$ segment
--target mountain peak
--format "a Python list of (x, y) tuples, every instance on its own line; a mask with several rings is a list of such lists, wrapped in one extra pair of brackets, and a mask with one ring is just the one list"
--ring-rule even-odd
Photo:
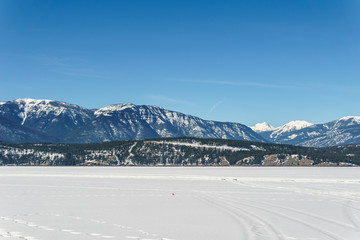
[(274, 127), (265, 122), (261, 123), (258, 123), (256, 124), (252, 127), (250, 127), (253, 131), (258, 132), (260, 132), (271, 131), (275, 129)]
[(334, 122), (334, 127), (335, 127), (339, 128), (337, 127), (347, 126), (356, 125), (360, 124), (360, 117), (358, 116), (346, 116), (344, 117), (343, 117), (335, 121)]
[(314, 126), (314, 124), (304, 121), (297, 120), (295, 121), (291, 121), (288, 123), (282, 126), (275, 128), (275, 131), (271, 133), (271, 136), (276, 138), (282, 134), (299, 130), (307, 127)]
[(114, 104), (101, 108), (97, 110), (96, 110), (94, 114), (97, 116), (101, 115), (105, 115), (108, 116), (110, 112), (119, 111), (136, 106), (136, 105), (131, 103), (127, 103), (125, 104)]
[(340, 117), (339, 121), (346, 121), (350, 120), (355, 121), (360, 123), (360, 117), (358, 116), (346, 116), (341, 118)]
[(12, 102), (16, 102), (16, 103), (20, 104), (20, 103), (29, 105), (29, 104), (33, 105), (37, 105), (41, 103), (46, 104), (51, 103), (49, 102), (53, 102), (53, 100), (41, 99), (22, 98), (18, 98), (20, 99), (13, 100)]
[(42, 99), (22, 98), (20, 98), (18, 99), (7, 102), (6, 102), (3, 104), (10, 103), (14, 103), (20, 106), (33, 107), (37, 107), (56, 108), (60, 108), (69, 107), (85, 109), (83, 107), (73, 104), (71, 104), (66, 102), (54, 100)]
[(19, 98), (21, 99), (12, 100), (0, 105), (0, 115), (8, 120), (13, 122), (13, 124), (18, 124), (34, 130), (39, 131), (50, 136), (56, 137), (61, 136), (85, 124), (89, 120), (93, 118), (93, 111), (81, 107), (77, 105), (71, 104), (65, 102), (43, 99)]
[(291, 131), (296, 130), (300, 130), (300, 129), (308, 127), (313, 125), (315, 125), (306, 121), (297, 120), (295, 121), (291, 121), (288, 123), (280, 127), (281, 128), (285, 130)]

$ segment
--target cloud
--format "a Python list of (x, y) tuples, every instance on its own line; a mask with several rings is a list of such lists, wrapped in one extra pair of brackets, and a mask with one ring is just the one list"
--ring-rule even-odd
[(96, 78), (107, 79), (107, 77), (103, 76), (93, 73), (93, 71), (87, 70), (73, 70), (69, 71), (59, 70), (54, 70), (55, 73), (71, 76), (85, 78)]
[(239, 86), (249, 86), (254, 87), (273, 88), (294, 88), (294, 86), (286, 85), (268, 84), (264, 83), (250, 82), (241, 82), (229, 81), (209, 80), (198, 80), (180, 79), (175, 79), (176, 81), (185, 82), (195, 83), (212, 84), (222, 85)]
[(162, 95), (148, 95), (147, 98), (164, 102), (168, 102), (173, 103), (187, 105), (194, 105), (193, 103), (188, 101), (172, 98)]
[(41, 54), (43, 55), (32, 56), (33, 59), (39, 64), (45, 66), (64, 67), (69, 66), (69, 62), (73, 59), (65, 57), (60, 57), (47, 55)]
[(84, 68), (85, 63), (83, 59), (67, 57), (61, 57), (52, 55), (43, 54), (30, 57), (39, 65), (46, 67), (47, 70), (58, 74), (82, 78), (90, 78), (105, 79), (109, 79), (108, 77), (101, 75), (97, 73), (86, 65)]
[(209, 112), (210, 113), (212, 113), (217, 107), (223, 103), (223, 101), (219, 101), (215, 103), (211, 108)]

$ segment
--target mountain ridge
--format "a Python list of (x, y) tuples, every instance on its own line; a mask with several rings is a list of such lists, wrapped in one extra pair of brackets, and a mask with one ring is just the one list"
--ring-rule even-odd
[(243, 140), (319, 147), (360, 143), (360, 116), (348, 116), (323, 124), (313, 124), (302, 120), (292, 121), (279, 127), (273, 127), (265, 122), (249, 127), (243, 124), (232, 122), (222, 122), (202, 119), (198, 117), (166, 109), (162, 107), (151, 105), (136, 105), (132, 103), (114, 104), (97, 109), (87, 109), (77, 105), (55, 100), (23, 98), (0, 103), (0, 141), (7, 142), (53, 142), (76, 143), (86, 143), (110, 141), (176, 137), (190, 137), (224, 139)]
[[(205, 120), (197, 117), (166, 109), (161, 107), (149, 105), (137, 105), (129, 103), (125, 104), (114, 104), (98, 109), (86, 109), (76, 105), (58, 101), (42, 99), (38, 100), (26, 98), (9, 101), (0, 105), (0, 116), (16, 123), (44, 133), (54, 137), (57, 142), (78, 143), (84, 143), (123, 140), (141, 139), (163, 137), (176, 137), (185, 136), (192, 137), (215, 138), (250, 140), (265, 142), (263, 138), (248, 127), (239, 123), (228, 123)], [(8, 139), (0, 139), (5, 142)], [(17, 141), (21, 142), (22, 138)]]
[(286, 144), (306, 146), (323, 147), (339, 145), (355, 144), (360, 143), (360, 117), (354, 116), (346, 116), (336, 120), (321, 124), (312, 124), (305, 121), (292, 121), (294, 122), (298, 122), (297, 128), (290, 128), (286, 127), (286, 124), (269, 131), (257, 131), (257, 133), (270, 142)]

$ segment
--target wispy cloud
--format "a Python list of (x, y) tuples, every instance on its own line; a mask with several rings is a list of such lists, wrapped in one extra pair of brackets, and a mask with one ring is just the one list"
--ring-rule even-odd
[(162, 95), (148, 95), (147, 98), (160, 101), (163, 102), (180, 104), (187, 105), (195, 105), (192, 102), (183, 100), (181, 99), (177, 99), (169, 97)]
[(92, 71), (88, 70), (68, 70), (70, 71), (64, 70), (54, 70), (56, 73), (70, 76), (86, 78), (96, 78), (107, 79), (107, 77), (100, 75), (97, 74)]
[(253, 82), (229, 81), (209, 80), (200, 80), (180, 79), (172, 79), (174, 80), (182, 82), (196, 83), (211, 84), (223, 85), (238, 86), (250, 86), (254, 87), (273, 88), (295, 88), (295, 86), (286, 85), (272, 84), (263, 83)]
[(72, 59), (70, 58), (47, 55), (41, 54), (43, 55), (32, 56), (33, 59), (39, 64), (45, 66), (64, 67), (69, 66)]
[(211, 108), (209, 112), (210, 113), (212, 113), (217, 107), (223, 103), (223, 101), (219, 101), (215, 103)]
[(42, 54), (30, 57), (39, 65), (46, 67), (48, 70), (58, 74), (82, 78), (89, 78), (108, 79), (108, 77), (99, 74), (88, 66), (84, 60), (77, 58), (66, 57), (51, 55)]

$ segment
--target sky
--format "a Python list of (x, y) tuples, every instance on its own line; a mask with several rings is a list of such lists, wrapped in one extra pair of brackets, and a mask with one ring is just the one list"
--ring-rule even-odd
[(0, 102), (21, 98), (50, 99), (63, 101), (89, 108), (100, 108), (111, 104), (124, 103), (155, 105), (210, 120), (242, 123), (250, 126), (265, 121), (274, 126), (279, 126), (293, 120), (304, 120), (314, 123), (324, 123), (346, 116), (360, 116), (360, 0), (322, 0), (282, 1), (278, 0), (196, 1), (90, 1), (0, 0)]

